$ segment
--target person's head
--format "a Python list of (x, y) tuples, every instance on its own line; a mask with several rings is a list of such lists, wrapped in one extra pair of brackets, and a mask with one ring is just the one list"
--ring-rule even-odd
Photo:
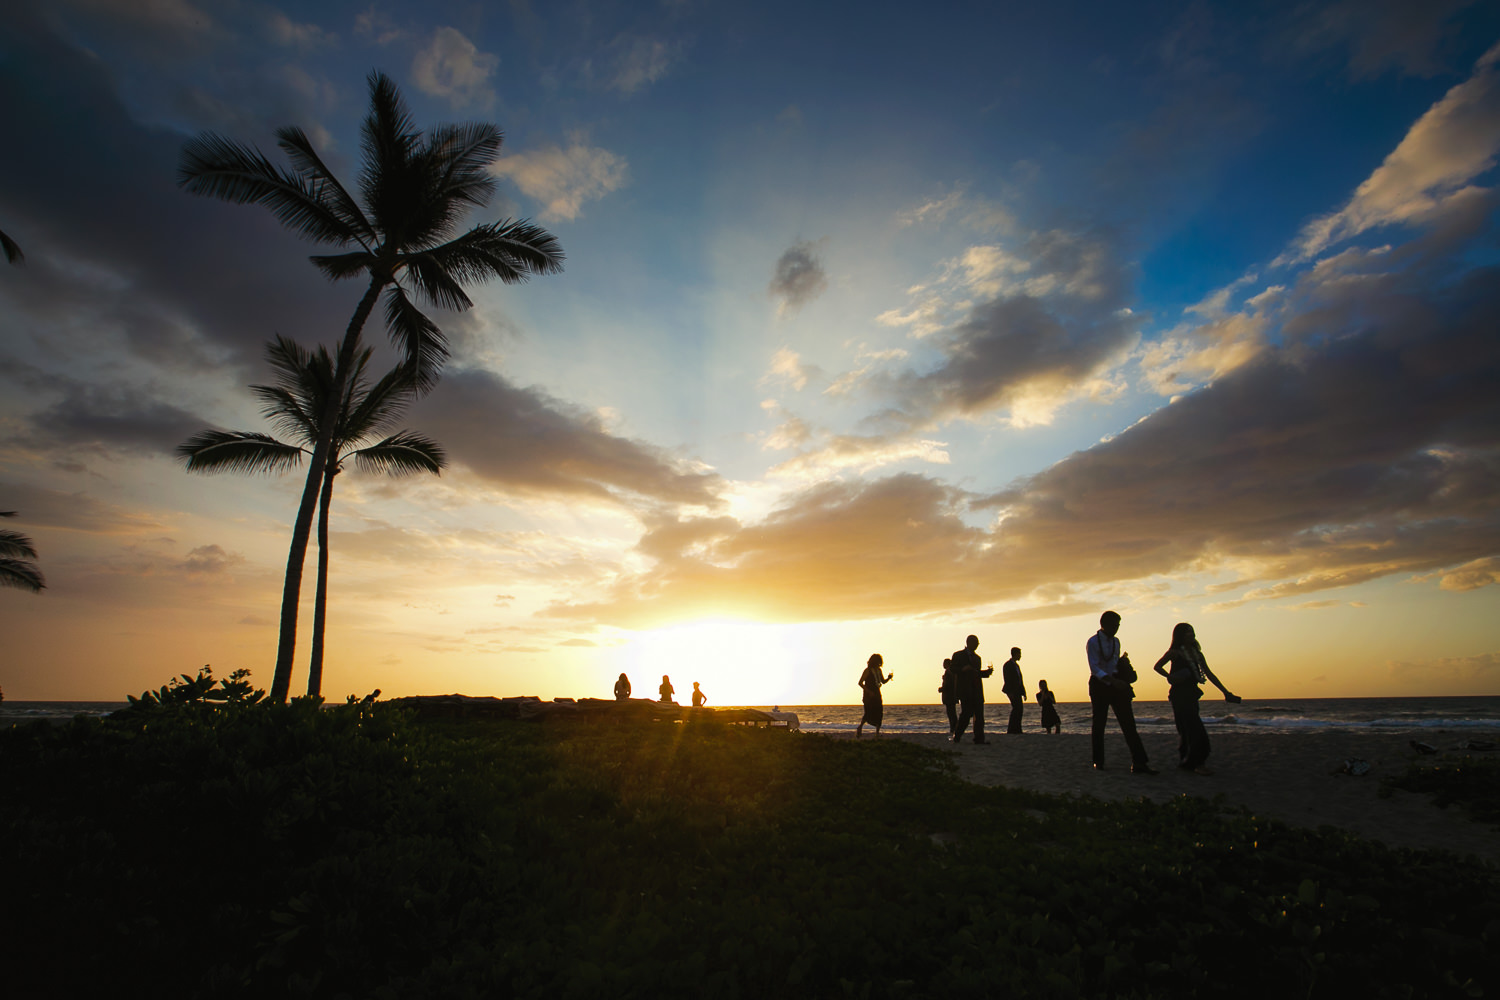
[(878, 653), (874, 653), (869, 658), (867, 662), (867, 666), (872, 667), (879, 667), (883, 666), (883, 657)]
[(1039, 680), (1039, 689), (1043, 691), (1048, 690), (1048, 683), (1045, 679)]
[(1013, 659), (1019, 660), (1022, 656), (1022, 650), (1018, 647), (1012, 647), (1010, 652)]
[(670, 684), (669, 675), (663, 675), (662, 680), (663, 684)]
[(977, 636), (973, 635), (968, 635), (966, 642), (966, 648), (971, 651), (977, 648), (979, 644), (979, 640)]
[(619, 680), (624, 681), (628, 680), (627, 675), (622, 671), (619, 676)]
[(1106, 635), (1113, 636), (1117, 634), (1121, 623), (1121, 616), (1116, 612), (1111, 610), (1103, 613), (1100, 618), (1100, 625), (1101, 629)]
[(699, 690), (700, 682), (692, 682), (694, 690)]
[(1193, 626), (1188, 623), (1179, 623), (1174, 626), (1172, 637), (1172, 646), (1190, 645), (1196, 644), (1196, 638)]
[(951, 668), (952, 664), (951, 658), (945, 658), (943, 662), (943, 667), (945, 671)]

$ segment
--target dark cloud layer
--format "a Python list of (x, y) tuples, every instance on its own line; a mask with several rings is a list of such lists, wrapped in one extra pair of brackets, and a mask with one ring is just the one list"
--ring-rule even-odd
[(491, 484), (519, 493), (544, 493), (636, 501), (640, 499), (671, 504), (718, 506), (723, 483), (716, 474), (693, 470), (650, 444), (610, 434), (597, 416), (533, 388), (520, 388), (492, 373), (470, 369), (447, 373), (436, 391), (415, 407), (410, 423), (446, 446), (453, 462), (463, 464)]

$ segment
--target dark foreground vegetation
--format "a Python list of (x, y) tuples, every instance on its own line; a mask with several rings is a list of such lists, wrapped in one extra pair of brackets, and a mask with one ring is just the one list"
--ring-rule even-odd
[(1170, 805), (1089, 803), (959, 783), (944, 756), (898, 741), (845, 741), (708, 723), (605, 725), (417, 719), (384, 705), (257, 704), (244, 681), (162, 692), (115, 719), (0, 732), (0, 855), (5, 865), (0, 947), (8, 996), (114, 995), (130, 983), (163, 997), (607, 997), (804, 995), (809, 997), (1180, 996), (1500, 996), (1500, 888), (1493, 870), (1448, 855), (1391, 850), (1337, 833), (1295, 830), (1185, 799)]
[(1471, 754), (1450, 754), (1445, 755), (1435, 763), (1414, 764), (1405, 773), (1388, 780), (1387, 786), (1429, 794), (1437, 805), (1445, 808), (1456, 804), (1477, 822), (1500, 825), (1500, 760), (1479, 758)]

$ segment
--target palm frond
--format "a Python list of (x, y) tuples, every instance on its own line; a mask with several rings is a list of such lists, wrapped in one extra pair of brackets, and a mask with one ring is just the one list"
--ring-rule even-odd
[(310, 182), (320, 195), (319, 200), (330, 208), (344, 223), (351, 232), (358, 234), (358, 242), (369, 251), (378, 241), (378, 236), (357, 203), (322, 161), (305, 133), (299, 127), (289, 126), (277, 130), (278, 144), (301, 175)]
[(234, 203), (259, 203), (269, 208), (282, 224), (302, 235), (317, 241), (342, 245), (358, 241), (358, 233), (351, 230), (335, 209), (324, 201), (327, 191), (312, 184), (299, 175), (276, 167), (258, 150), (213, 133), (203, 133), (184, 144), (178, 171), (178, 185), (191, 193), (209, 196)]
[(397, 206), (410, 195), (413, 179), (414, 155), (420, 136), (409, 111), (393, 81), (378, 70), (367, 77), (370, 94), (370, 108), (362, 125), (361, 147), (364, 155), (360, 178), (360, 190), (372, 224), (389, 239), (391, 222), (401, 216)]
[(34, 563), (14, 559), (0, 558), (0, 586), (7, 586), (39, 592), (46, 587), (44, 576)]
[(358, 442), (393, 420), (410, 405), (420, 392), (413, 380), (410, 366), (403, 364), (397, 366), (359, 395), (352, 397), (352, 405), (347, 408), (342, 420), (339, 432), (340, 439), (348, 444)]
[(434, 384), (441, 368), (449, 355), (445, 337), (435, 323), (415, 306), (399, 283), (392, 283), (386, 294), (386, 321), (391, 338), (397, 344), (410, 371), (412, 383), (423, 393)]
[(497, 158), (504, 136), (492, 123), (472, 122), (459, 125), (441, 125), (432, 129), (425, 155), (438, 167), (436, 196), (480, 207), (488, 203), (496, 187), (495, 177), (487, 168)]
[(437, 475), (446, 465), (446, 455), (442, 448), (430, 439), (409, 431), (401, 431), (369, 447), (352, 452), (352, 456), (360, 469), (392, 475), (403, 475), (426, 471)]
[(187, 471), (207, 473), (228, 472), (259, 473), (278, 473), (299, 466), (303, 454), (310, 454), (306, 449), (282, 442), (268, 435), (256, 432), (210, 431), (200, 432), (176, 449), (179, 455), (186, 459)]
[(8, 530), (0, 530), (0, 556), (11, 558), (26, 558), (33, 559), (37, 558), (37, 554), (29, 537), (21, 533)]
[(25, 256), (18, 244), (4, 232), (0, 230), (0, 247), (3, 251), (7, 262), (18, 265), (23, 264), (25, 260)]
[(436, 306), (457, 311), (462, 311), (472, 307), (472, 302), (454, 276), (433, 257), (427, 253), (403, 257), (403, 263), (415, 287), (427, 301)]
[(367, 271), (376, 259), (374, 254), (364, 251), (339, 255), (313, 255), (308, 259), (331, 280), (342, 280), (359, 276)]

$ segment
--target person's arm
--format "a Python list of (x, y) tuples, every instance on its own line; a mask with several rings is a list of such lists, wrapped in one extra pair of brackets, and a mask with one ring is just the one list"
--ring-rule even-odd
[(1169, 648), (1156, 662), (1153, 669), (1164, 677), (1169, 677), (1169, 672), (1163, 669), (1163, 665), (1169, 661), (1173, 650)]
[(1205, 659), (1201, 660), (1204, 670), (1205, 675), (1223, 694), (1226, 701), (1233, 703), (1240, 703), (1242, 699), (1228, 690), (1217, 677), (1208, 666)]
[(894, 672), (884, 677), (881, 684), (888, 683), (894, 679)]
[(1098, 633), (1086, 642), (1086, 653), (1092, 676), (1104, 680), (1108, 675), (1104, 669), (1105, 661), (1102, 650), (1102, 644)]

